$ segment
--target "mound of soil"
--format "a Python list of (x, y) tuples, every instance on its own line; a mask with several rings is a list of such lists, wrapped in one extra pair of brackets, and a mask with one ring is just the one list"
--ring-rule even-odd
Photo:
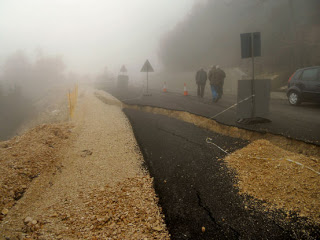
[(33, 179), (37, 177), (48, 167), (55, 164), (57, 160), (55, 153), (66, 140), (70, 134), (72, 126), (69, 124), (53, 124), (49, 125), (42, 125), (32, 129), (21, 136), (16, 137), (8, 141), (0, 142), (0, 177), (0, 208), (1, 212), (0, 217), (0, 222), (3, 218), (17, 201), (21, 198)]
[(289, 214), (292, 212), (297, 212), (299, 216), (308, 218), (320, 225), (320, 217), (319, 213), (320, 205), (320, 157), (311, 157), (287, 151), (272, 144), (266, 140), (257, 140), (250, 144), (246, 147), (231, 154), (225, 158), (228, 165), (236, 171), (238, 179), (238, 184), (241, 194), (247, 194), (252, 196), (259, 200), (266, 201), (268, 208), (283, 209)]

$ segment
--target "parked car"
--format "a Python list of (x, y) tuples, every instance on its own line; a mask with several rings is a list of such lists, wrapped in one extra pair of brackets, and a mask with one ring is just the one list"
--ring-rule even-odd
[(320, 65), (315, 67), (311, 67), (299, 69), (290, 77), (288, 81), (288, 86), (287, 95), (290, 105), (298, 105), (304, 102), (320, 102)]

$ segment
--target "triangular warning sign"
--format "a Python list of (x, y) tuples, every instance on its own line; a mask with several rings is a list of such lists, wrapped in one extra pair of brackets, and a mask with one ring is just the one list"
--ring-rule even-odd
[(143, 66), (140, 72), (154, 72), (154, 69), (153, 68), (148, 60), (147, 59)]
[(120, 68), (120, 72), (127, 72), (127, 70), (125, 66), (126, 65), (122, 65), (121, 70)]

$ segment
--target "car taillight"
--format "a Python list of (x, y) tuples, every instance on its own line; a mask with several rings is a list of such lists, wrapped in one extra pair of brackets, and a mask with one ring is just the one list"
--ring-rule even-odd
[(288, 81), (289, 84), (291, 80), (295, 73), (293, 73), (290, 77)]

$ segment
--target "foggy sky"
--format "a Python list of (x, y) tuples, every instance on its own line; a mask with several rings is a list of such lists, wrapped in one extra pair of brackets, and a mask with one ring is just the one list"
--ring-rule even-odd
[(106, 65), (112, 72), (117, 73), (124, 62), (129, 70), (138, 72), (147, 57), (153, 65), (158, 65), (158, 42), (164, 33), (171, 29), (188, 14), (196, 0), (0, 0), (0, 6), (0, 68), (7, 56), (17, 50), (23, 50), (31, 57), (35, 57), (37, 52), (42, 50), (45, 54), (62, 55), (69, 70), (84, 73), (95, 73), (101, 71)]

